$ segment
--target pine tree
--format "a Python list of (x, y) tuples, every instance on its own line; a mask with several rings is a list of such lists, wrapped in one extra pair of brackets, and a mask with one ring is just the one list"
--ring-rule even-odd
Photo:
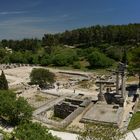
[(3, 71), (2, 72), (0, 78), (0, 89), (3, 90), (8, 90), (8, 84), (7, 80)]

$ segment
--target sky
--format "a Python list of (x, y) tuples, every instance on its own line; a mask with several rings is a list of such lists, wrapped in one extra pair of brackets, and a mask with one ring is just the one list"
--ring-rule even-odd
[(55, 33), (62, 32), (66, 30), (70, 30), (82, 27), (86, 27), (99, 24), (100, 25), (124, 24), (135, 23), (140, 23), (140, 0), (0, 0), (0, 39), (12, 39), (35, 38), (42, 38), (44, 34), (51, 33)]

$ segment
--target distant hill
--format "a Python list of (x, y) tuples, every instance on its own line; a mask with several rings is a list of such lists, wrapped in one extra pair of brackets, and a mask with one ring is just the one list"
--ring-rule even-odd
[(65, 45), (72, 45), (83, 44), (87, 46), (96, 45), (98, 45), (102, 43), (117, 44), (121, 45), (128, 44), (133, 44), (140, 43), (140, 24), (130, 24), (126, 25), (114, 25), (102, 26), (98, 25), (84, 28), (77, 29), (70, 31), (66, 31), (62, 33), (52, 34), (45, 34), (42, 40), (44, 45), (49, 45), (47, 46), (54, 45), (62, 44)]

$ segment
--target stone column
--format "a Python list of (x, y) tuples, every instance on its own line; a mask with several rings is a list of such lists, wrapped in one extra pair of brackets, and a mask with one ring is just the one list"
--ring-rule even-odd
[(125, 92), (126, 94), (125, 87), (126, 89), (125, 82), (125, 73), (123, 72), (121, 76), (122, 76), (121, 79), (122, 77), (121, 82), (121, 86), (122, 84), (121, 91), (122, 96), (125, 100), (126, 97)]
[(98, 83), (100, 84), (99, 88), (100, 90), (98, 96), (98, 100), (100, 101), (104, 101), (105, 100), (104, 97), (102, 90), (103, 90), (103, 83), (102, 82)]
[(116, 72), (116, 93), (119, 94), (119, 72)]

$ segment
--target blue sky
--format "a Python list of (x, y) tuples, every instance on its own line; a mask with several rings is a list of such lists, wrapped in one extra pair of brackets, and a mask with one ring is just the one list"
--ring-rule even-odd
[(100, 25), (117, 24), (140, 23), (140, 0), (0, 0), (0, 39), (17, 39), (37, 37), (40, 38), (42, 37), (44, 33), (53, 33), (60, 32), (77, 28), (100, 24)]

